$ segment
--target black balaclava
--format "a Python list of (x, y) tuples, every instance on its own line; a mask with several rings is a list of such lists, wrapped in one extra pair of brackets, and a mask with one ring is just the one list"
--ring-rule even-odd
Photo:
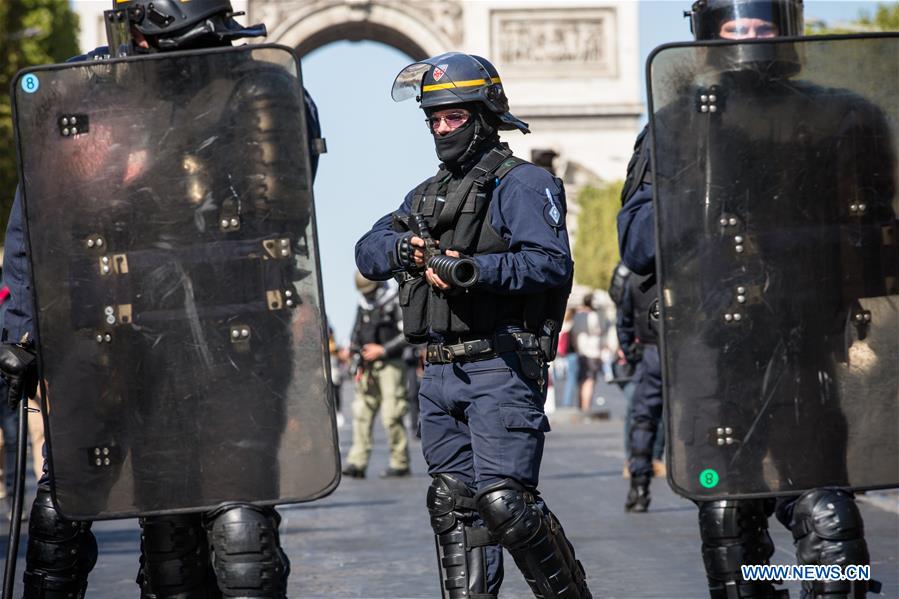
[[(441, 137), (432, 131), (434, 138), (437, 157), (451, 170), (456, 170), (486, 147), (490, 147), (499, 141), (497, 128), (490, 117), (484, 114), (480, 104), (465, 104), (458, 107), (470, 110), (471, 116), (465, 124), (449, 134)], [(439, 110), (444, 110), (449, 107), (443, 106), (427, 112), (428, 116)]]

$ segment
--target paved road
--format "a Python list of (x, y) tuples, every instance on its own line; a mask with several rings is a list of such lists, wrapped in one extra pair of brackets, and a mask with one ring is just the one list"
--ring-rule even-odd
[[(706, 598), (694, 506), (672, 493), (662, 480), (654, 484), (651, 511), (646, 514), (624, 514), (622, 506), (628, 485), (621, 475), (623, 460), (621, 420), (623, 401), (614, 389), (600, 388), (613, 419), (605, 421), (583, 421), (564, 413), (553, 417), (553, 432), (548, 436), (541, 487), (548, 504), (559, 516), (586, 568), (595, 598)], [(375, 475), (388, 465), (381, 431), (367, 480), (345, 480), (331, 496), (317, 503), (283, 508), (282, 540), (292, 563), (290, 598), (438, 598), (432, 538), (424, 505), (424, 494), (429, 483), (417, 443), (412, 445), (414, 477), (386, 482)], [(95, 528), (100, 547), (100, 559), (90, 578), (88, 597), (115, 599), (138, 597), (134, 581), (138, 558), (138, 534), (135, 520), (96, 523)], [(886, 510), (862, 503), (875, 576), (884, 582), (883, 598), (899, 598), (899, 507), (895, 493), (879, 497)], [(777, 548), (773, 563), (794, 564), (791, 535), (772, 518), (771, 529)], [(501, 599), (526, 598), (531, 594), (509, 558)], [(345, 452), (350, 430), (345, 426), (343, 443)], [(798, 584), (790, 584), (792, 597), (798, 597)]]

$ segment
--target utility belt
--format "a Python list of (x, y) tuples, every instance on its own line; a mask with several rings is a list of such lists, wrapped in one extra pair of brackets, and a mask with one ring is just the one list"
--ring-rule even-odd
[(506, 353), (514, 352), (518, 354), (523, 374), (527, 377), (536, 380), (543, 380), (543, 368), (547, 361), (546, 357), (540, 347), (538, 336), (529, 332), (518, 332), (514, 333), (500, 333), (488, 338), (474, 338), (461, 340), (457, 343), (432, 343), (427, 346), (427, 361), (432, 364), (442, 364), (480, 361), (494, 358)]

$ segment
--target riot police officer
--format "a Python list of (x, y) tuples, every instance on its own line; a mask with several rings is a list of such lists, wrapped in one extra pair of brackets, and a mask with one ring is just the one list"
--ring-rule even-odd
[(654, 459), (661, 446), (662, 397), (661, 370), (653, 313), (655, 293), (642, 288), (648, 277), (630, 273), (625, 280), (621, 303), (618, 307), (619, 317), (619, 337), (626, 359), (636, 364), (633, 377), (634, 383), (628, 411), (629, 425), (626, 429), (627, 465), (631, 484), (625, 504), (625, 511), (647, 512), (651, 499), (649, 488), (651, 479), (655, 474)]
[[(290, 563), (281, 549), (278, 534), (279, 517), (275, 509), (236, 502), (204, 514), (185, 514), (142, 518), (141, 570), (138, 579), (143, 597), (285, 597)], [(68, 521), (58, 513), (51, 499), (52, 480), (45, 465), (31, 513), (25, 574), (25, 597), (84, 597), (88, 575), (97, 558), (97, 548), (90, 521)], [(126, 33), (135, 53), (151, 53), (231, 45), (232, 40), (266, 35), (264, 24), (246, 28), (234, 20), (230, 0), (206, 0), (194, 2), (177, 2), (173, 0), (115, 0), (113, 9), (127, 11), (130, 28)], [(21, 194), (18, 190), (7, 229), (4, 277), (12, 292), (10, 301), (2, 307), (3, 345), (0, 349), (0, 369), (9, 387), (10, 401), (19, 401), (23, 395), (33, 395), (36, 382), (32, 350), (39, 341), (36, 336)], [(311, 98), (305, 94), (307, 125), (311, 139), (320, 137), (317, 113)], [(109, 57), (109, 48), (100, 48), (73, 61)], [(123, 38), (110, 39), (114, 51)], [(317, 158), (313, 151), (311, 161), (314, 174)]]
[(543, 411), (547, 361), (551, 362), (572, 276), (572, 262), (565, 224), (565, 195), (561, 182), (546, 171), (514, 156), (499, 139), (499, 130), (529, 131), (527, 125), (510, 114), (499, 73), (485, 58), (453, 52), (408, 65), (396, 78), (392, 95), (397, 101), (417, 95), (441, 163), (438, 173), (409, 192), (398, 210), (381, 218), (356, 245), (356, 264), (366, 277), (380, 281), (394, 275), (399, 279), (404, 331), (411, 342), (428, 341), (427, 362), (420, 391), (422, 449), (433, 479), (426, 497), (435, 536), (443, 597), (496, 597), (502, 580), (501, 547), (508, 549), (537, 597), (590, 597), (582, 568), (556, 517), (548, 510), (536, 489), (548, 421)]
[[(768, 563), (775, 550), (767, 530), (769, 518), (776, 509), (778, 519), (793, 532), (799, 564), (868, 564), (869, 558), (864, 536), (862, 519), (851, 493), (838, 488), (818, 488), (797, 496), (774, 499), (732, 499), (698, 502), (702, 553), (712, 599), (785, 597), (786, 591), (776, 589), (772, 581), (749, 581), (742, 579), (740, 565)], [(802, 35), (802, 0), (701, 0), (686, 14), (692, 18), (692, 30), (697, 40), (765, 38)], [(636, 273), (648, 275), (655, 269), (655, 234), (651, 182), (652, 161), (649, 152), (651, 132), (643, 131), (638, 139), (628, 172), (624, 195), (625, 203), (618, 217), (619, 241), (623, 261)], [(784, 92), (773, 97), (787, 103), (802, 94), (812, 94), (816, 91), (788, 81), (798, 58), (788, 45), (747, 44), (729, 47), (727, 67), (736, 85), (759, 86), (778, 81), (769, 87)], [(872, 581), (803, 581), (803, 597), (861, 597), (878, 585)], [(794, 328), (794, 344), (828, 346), (828, 334), (807, 324), (804, 341), (800, 327)], [(797, 406), (809, 392), (820, 407), (833, 391), (809, 385), (809, 390), (795, 389), (793, 399)], [(815, 456), (839, 468), (841, 460), (839, 438), (830, 439), (831, 456)], [(760, 386), (756, 382), (732, 393), (750, 402), (756, 401)], [(830, 208), (820, 193), (806, 198), (826, 210)], [(734, 253), (745, 254), (744, 237), (738, 232)], [(856, 99), (858, 111), (849, 113), (869, 116), (875, 113)], [(740, 362), (711, 364), (711, 368), (739, 368)], [(801, 195), (780, 199), (781, 205), (804, 201)], [(740, 221), (735, 217), (721, 217), (722, 227)], [(833, 478), (846, 485), (845, 473), (834, 472)], [(817, 365), (819, 378), (827, 380), (826, 367)], [(775, 467), (780, 469), (786, 455), (775, 456)], [(883, 174), (893, 172), (892, 167), (880, 170), (880, 163), (874, 169)], [(736, 302), (747, 303), (746, 295), (737, 293)], [(790, 160), (807, 160), (805, 156), (790, 155)], [(798, 189), (794, 182), (788, 182), (787, 189)], [(706, 101), (704, 113), (714, 112)], [(738, 322), (731, 313), (725, 321)], [(740, 356), (743, 365), (752, 356)], [(775, 321), (769, 327), (774, 330), (781, 325)], [(823, 172), (817, 180), (822, 181), (829, 175)], [(696, 113), (703, 107), (690, 105)], [(660, 204), (670, 199), (659, 196)], [(720, 445), (730, 444), (722, 437)], [(794, 211), (787, 218), (797, 218)], [(829, 308), (821, 306), (822, 315)], [(821, 413), (820, 419), (831, 417)], [(807, 212), (801, 218), (811, 218)]]

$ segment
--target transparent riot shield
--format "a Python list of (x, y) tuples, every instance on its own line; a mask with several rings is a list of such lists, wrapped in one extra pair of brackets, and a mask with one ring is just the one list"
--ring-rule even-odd
[(663, 366), (670, 481), (677, 492), (694, 499), (789, 495), (820, 486), (866, 489), (899, 486), (899, 199), (897, 195), (897, 143), (899, 132), (899, 36), (887, 35), (674, 45), (655, 50), (648, 67), (651, 102), (652, 164), (657, 224), (657, 270), (661, 303)]
[(227, 501), (265, 505), (312, 500), (327, 494), (337, 485), (339, 460), (330, 383), (304, 103), (298, 60), (288, 48), (269, 46), (244, 47), (42, 67), (18, 74), (15, 86), (15, 120), (29, 242), (50, 465), (59, 509), (69, 518), (92, 519), (208, 509)]

